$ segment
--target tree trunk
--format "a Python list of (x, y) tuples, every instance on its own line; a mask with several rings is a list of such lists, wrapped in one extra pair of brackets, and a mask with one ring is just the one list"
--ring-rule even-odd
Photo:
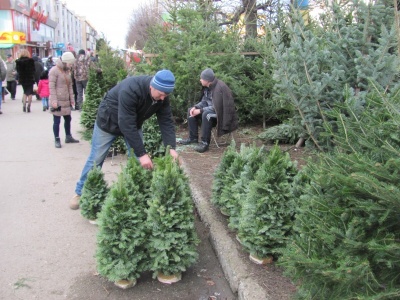
[(243, 6), (245, 10), (245, 18), (246, 38), (253, 38), (257, 37), (257, 12), (255, 8), (256, 8), (256, 0), (242, 0)]

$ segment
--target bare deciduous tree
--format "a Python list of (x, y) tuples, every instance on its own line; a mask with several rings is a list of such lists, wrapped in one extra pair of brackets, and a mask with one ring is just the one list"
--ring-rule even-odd
[(153, 26), (162, 22), (159, 11), (159, 5), (158, 1), (152, 1), (145, 4), (140, 5), (137, 9), (133, 10), (130, 18), (129, 23), (128, 31), (126, 37), (126, 44), (127, 48), (134, 47), (137, 49), (143, 49), (144, 46), (148, 38), (148, 28)]

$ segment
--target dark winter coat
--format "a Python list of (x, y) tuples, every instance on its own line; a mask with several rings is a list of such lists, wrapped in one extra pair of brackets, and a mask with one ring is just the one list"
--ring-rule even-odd
[[(217, 136), (221, 136), (228, 133), (232, 132), (238, 128), (238, 119), (232, 93), (229, 87), (222, 81), (216, 78), (214, 80), (208, 88), (212, 94), (212, 101), (214, 109), (217, 115)], [(194, 106), (201, 109), (207, 106), (208, 104), (200, 98), (200, 102)], [(201, 94), (203, 96), (205, 87), (204, 87)]]
[[(1, 81), (4, 81), (6, 77), (7, 71), (5, 62), (0, 58), (0, 77)], [(0, 83), (1, 85), (1, 82)]]
[(97, 126), (104, 131), (116, 135), (123, 136), (131, 148), (133, 148), (136, 156), (140, 157), (147, 153), (142, 140), (139, 134), (138, 130), (142, 128), (143, 122), (154, 114), (156, 114), (164, 145), (169, 146), (174, 149), (176, 145), (175, 125), (173, 121), (169, 97), (159, 101), (153, 101), (150, 92), (150, 86), (151, 76), (133, 76), (125, 79), (109, 91), (99, 105), (96, 122)]
[(70, 68), (66, 71), (63, 69), (64, 65), (61, 60), (58, 60), (55, 66), (50, 69), (49, 76), (49, 87), (50, 91), (49, 104), (52, 108), (53, 103), (57, 103), (57, 106), (61, 106), (61, 111), (57, 111), (51, 112), (53, 115), (58, 116), (71, 115), (71, 105), (74, 106), (75, 105)]
[(21, 57), (16, 60), (16, 68), (18, 75), (18, 80), (21, 85), (33, 85), (35, 82), (35, 66), (34, 61), (32, 58), (26, 57)]
[(35, 57), (34, 59), (35, 63), (34, 61), (35, 67), (35, 82), (38, 83), (40, 79), (40, 77), (43, 71), (44, 71), (44, 67), (42, 63), (40, 62), (38, 57)]

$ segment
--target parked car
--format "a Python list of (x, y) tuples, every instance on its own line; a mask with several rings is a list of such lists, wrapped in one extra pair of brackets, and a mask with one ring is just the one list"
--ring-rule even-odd
[[(44, 57), (43, 59), (42, 57), (42, 62), (45, 69), (46, 70), (47, 70), (46, 63), (48, 59), (48, 57)], [(54, 64), (56, 64), (57, 60), (58, 62), (59, 57), (52, 57)]]

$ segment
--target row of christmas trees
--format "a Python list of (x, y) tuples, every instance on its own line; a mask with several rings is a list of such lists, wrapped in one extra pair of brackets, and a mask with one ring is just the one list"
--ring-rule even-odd
[(198, 259), (198, 254), (196, 248), (199, 242), (194, 225), (193, 204), (188, 179), (170, 155), (154, 159), (155, 169), (151, 172), (141, 167), (136, 158), (130, 158), (116, 181), (109, 189), (100, 168), (95, 168), (90, 171), (81, 196), (81, 215), (98, 225), (96, 260), (99, 273), (123, 288), (129, 287), (134, 285), (142, 272), (153, 271), (153, 276), (162, 282), (171, 283), (179, 280), (183, 272)]

